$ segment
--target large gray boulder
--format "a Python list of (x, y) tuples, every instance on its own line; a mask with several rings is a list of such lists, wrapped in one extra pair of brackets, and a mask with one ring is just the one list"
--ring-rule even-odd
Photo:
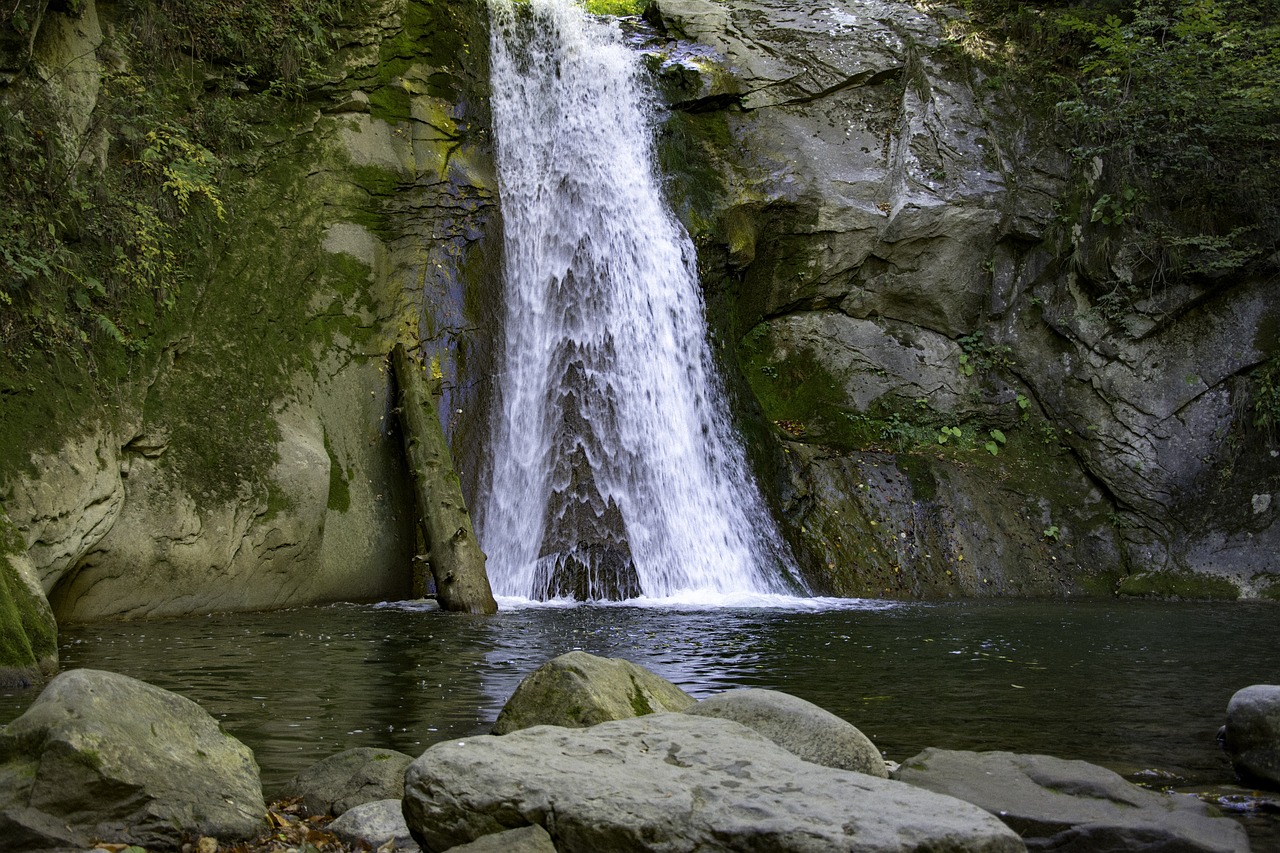
[(997, 816), (1022, 836), (1030, 849), (1070, 853), (1096, 853), (1100, 851), (1146, 851), (1150, 853), (1246, 853), (1250, 848), (1244, 829), (1230, 819), (1210, 814), (1206, 805), (1194, 797), (1156, 793), (1131, 784), (1113, 772), (1086, 762), (1004, 752), (975, 752), (929, 749), (903, 763), (892, 778), (935, 792), (966, 800)]
[(806, 761), (838, 769), (855, 771), (882, 778), (889, 778), (881, 753), (865, 735), (850, 723), (807, 701), (778, 691), (749, 688), (724, 692), (707, 698), (686, 709), (685, 713), (733, 720), (743, 724)]
[(1264, 787), (1280, 789), (1280, 685), (1252, 685), (1234, 693), (1228, 704), (1224, 746), (1237, 773), (1244, 781)]
[(554, 725), (570, 727), (588, 727), (606, 721), (624, 719), (661, 711), (682, 711), (696, 701), (676, 685), (627, 660), (597, 657), (577, 650), (557, 657), (538, 668), (521, 682), (499, 715), (492, 730), (494, 734), (505, 734), (536, 725)]
[(399, 853), (415, 853), (420, 849), (411, 837), (404, 819), (400, 798), (372, 801), (350, 808), (328, 825), (327, 830), (343, 842), (360, 848), (377, 850), (391, 844), (388, 848)]
[(403, 794), (404, 771), (413, 760), (412, 756), (392, 750), (362, 747), (346, 750), (325, 758), (294, 776), (286, 787), (290, 795), (303, 797), (303, 803), (310, 814), (339, 816), (355, 806), (386, 799), (400, 799)]
[(33, 850), (54, 847), (87, 847), (92, 839), (124, 842), (155, 850), (177, 849), (187, 837), (212, 836), (227, 842), (251, 837), (264, 827), (265, 808), (257, 765), (249, 749), (222, 731), (217, 722), (192, 701), (135, 679), (107, 672), (79, 668), (56, 676), (24, 714), (0, 731), (0, 850)]
[(538, 824), (548, 831), (560, 853), (715, 851), (918, 851), (1023, 851), (1025, 846), (1009, 828), (970, 804), (894, 782), (808, 763), (737, 722), (682, 714), (654, 714), (577, 729), (541, 725), (508, 735), (456, 739), (431, 746), (407, 771), (404, 812), (410, 831), (425, 851), (442, 851), (506, 829)]

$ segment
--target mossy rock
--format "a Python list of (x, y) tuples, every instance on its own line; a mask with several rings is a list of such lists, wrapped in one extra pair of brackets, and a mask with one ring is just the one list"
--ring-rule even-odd
[(40, 682), (57, 671), (57, 629), (50, 607), (32, 577), (23, 571), (22, 562), (26, 560), (24, 544), (21, 536), (4, 513), (0, 510), (0, 686), (28, 686)]
[(679, 712), (694, 704), (694, 699), (674, 684), (627, 660), (598, 657), (579, 651), (559, 656), (540, 667), (522, 681), (504, 707), (493, 727), (493, 734), (506, 734), (537, 725), (555, 725), (573, 728), (588, 727), (602, 722), (631, 718), (662, 711)]
[(1228, 579), (1191, 572), (1140, 572), (1123, 578), (1118, 584), (1117, 595), (1124, 596), (1191, 599), (1196, 600), (1236, 600), (1241, 596), (1238, 587)]
[(1272, 578), (1261, 585), (1258, 593), (1259, 597), (1265, 600), (1276, 601), (1280, 601), (1280, 578)]

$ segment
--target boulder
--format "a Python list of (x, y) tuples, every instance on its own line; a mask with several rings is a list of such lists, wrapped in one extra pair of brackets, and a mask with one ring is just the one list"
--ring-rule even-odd
[(1228, 704), (1224, 746), (1235, 770), (1244, 782), (1280, 790), (1280, 685), (1252, 685), (1234, 693)]
[(735, 721), (681, 714), (653, 714), (577, 729), (542, 725), (500, 737), (488, 736), (450, 740), (430, 747), (407, 770), (404, 815), (413, 836), (426, 851), (443, 851), (496, 832), (535, 824), (547, 829), (560, 853), (766, 850), (775, 852), (832, 850), (885, 851), (1024, 851), (1015, 833), (979, 809), (961, 801), (883, 779), (808, 763)]
[(1250, 848), (1244, 829), (1232, 820), (1210, 814), (1207, 806), (1193, 796), (1156, 793), (1133, 785), (1112, 771), (1084, 762), (1039, 755), (930, 749), (904, 762), (892, 777), (928, 790), (966, 800), (999, 817), (1026, 840), (1030, 849), (1052, 850), (1056, 853), (1095, 853), (1102, 850), (1195, 853), (1246, 853)]
[(266, 810), (257, 766), (249, 749), (222, 731), (216, 720), (190, 700), (132, 678), (107, 672), (78, 668), (55, 677), (26, 712), (0, 731), (0, 850), (24, 850), (89, 845), (90, 841), (103, 839), (139, 845), (152, 850), (177, 849), (187, 837), (212, 836), (227, 841), (251, 837), (263, 827)]
[(682, 711), (696, 701), (674, 684), (626, 660), (603, 658), (576, 651), (556, 657), (537, 669), (521, 682), (498, 716), (492, 731), (499, 735), (542, 724), (570, 727), (587, 727), (606, 721), (630, 718), (661, 711)]
[(292, 796), (301, 796), (309, 814), (340, 816), (353, 807), (385, 799), (401, 799), (404, 789), (404, 771), (413, 760), (411, 756), (390, 749), (352, 748), (325, 758), (293, 777), (286, 788)]
[(807, 701), (778, 691), (750, 688), (730, 691), (711, 696), (686, 709), (685, 713), (733, 720), (746, 725), (771, 741), (806, 761), (838, 769), (855, 771), (882, 778), (889, 778), (881, 753), (866, 736), (850, 723)]
[(395, 798), (363, 803), (345, 811), (327, 827), (328, 831), (344, 842), (357, 848), (378, 850), (391, 843), (387, 849), (403, 853), (414, 853), (420, 849), (410, 836), (403, 814), (400, 798)]

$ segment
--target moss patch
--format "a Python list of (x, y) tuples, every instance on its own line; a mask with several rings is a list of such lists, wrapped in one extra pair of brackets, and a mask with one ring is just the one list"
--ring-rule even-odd
[(0, 509), (0, 683), (29, 683), (39, 677), (42, 665), (57, 658), (57, 629), (46, 604), (38, 598), (19, 576), (10, 558), (25, 553), (25, 544), (20, 534)]
[(1239, 598), (1240, 593), (1236, 585), (1224, 578), (1190, 572), (1157, 572), (1140, 572), (1123, 578), (1117, 586), (1117, 594), (1123, 596), (1190, 599), (1197, 600), (1234, 600)]
[(334, 452), (327, 434), (323, 442), (330, 461), (330, 476), (327, 506), (329, 510), (339, 512), (348, 512), (351, 504), (349, 480)]

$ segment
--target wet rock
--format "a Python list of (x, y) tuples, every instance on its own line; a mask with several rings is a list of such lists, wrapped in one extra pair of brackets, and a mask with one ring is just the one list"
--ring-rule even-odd
[(808, 763), (735, 721), (682, 714), (655, 714), (578, 729), (541, 726), (507, 735), (457, 739), (432, 746), (411, 765), (406, 775), (405, 817), (411, 832), (425, 850), (445, 850), (502, 829), (537, 824), (547, 829), (561, 853), (608, 851), (758, 850), (782, 852), (827, 850), (898, 851), (930, 849), (954, 851), (1022, 851), (1023, 843), (999, 821), (967, 803), (883, 779)]
[(930, 749), (904, 762), (893, 778), (925, 789), (966, 800), (999, 817), (1026, 840), (1030, 849), (1085, 853), (1106, 850), (1179, 851), (1211, 853), (1242, 853), (1250, 848), (1243, 828), (1229, 819), (1211, 815), (1204, 803), (1191, 796), (1154, 793), (1132, 784), (1111, 771), (1088, 763), (1045, 756), (995, 752), (983, 753)]
[(228, 842), (251, 837), (262, 828), (266, 811), (257, 766), (249, 749), (223, 731), (211, 716), (190, 700), (137, 680), (109, 672), (81, 669), (65, 672), (53, 679), (28, 710), (0, 731), (0, 850), (29, 850), (72, 846), (85, 849), (93, 839), (108, 839), (158, 850), (177, 849), (185, 838), (208, 835)]
[(494, 734), (505, 734), (532, 726), (545, 724), (570, 727), (588, 727), (605, 721), (624, 719), (662, 711), (682, 711), (696, 701), (674, 684), (626, 660), (597, 657), (583, 652), (571, 652), (553, 659), (540, 667), (522, 681), (504, 707), (492, 730)]
[(377, 801), (388, 799), (400, 800), (404, 791), (404, 771), (413, 760), (412, 756), (392, 750), (369, 748), (353, 748), (327, 757), (298, 774), (290, 782), (287, 788), (291, 795), (300, 796), (309, 813), (313, 815), (342, 815), (352, 808)]
[(377, 850), (391, 842), (392, 849), (401, 853), (415, 853), (420, 849), (411, 837), (404, 819), (400, 799), (395, 798), (363, 803), (345, 811), (327, 827), (328, 831), (346, 843), (356, 846), (364, 845), (368, 849)]
[(1237, 773), (1243, 781), (1272, 789), (1280, 789), (1280, 685), (1253, 685), (1236, 692), (1228, 702), (1224, 747)]
[(744, 724), (771, 741), (806, 761), (838, 769), (855, 771), (882, 778), (889, 778), (881, 753), (864, 734), (848, 722), (809, 702), (782, 692), (760, 689), (739, 689), (711, 696), (686, 709), (687, 714), (728, 719)]

